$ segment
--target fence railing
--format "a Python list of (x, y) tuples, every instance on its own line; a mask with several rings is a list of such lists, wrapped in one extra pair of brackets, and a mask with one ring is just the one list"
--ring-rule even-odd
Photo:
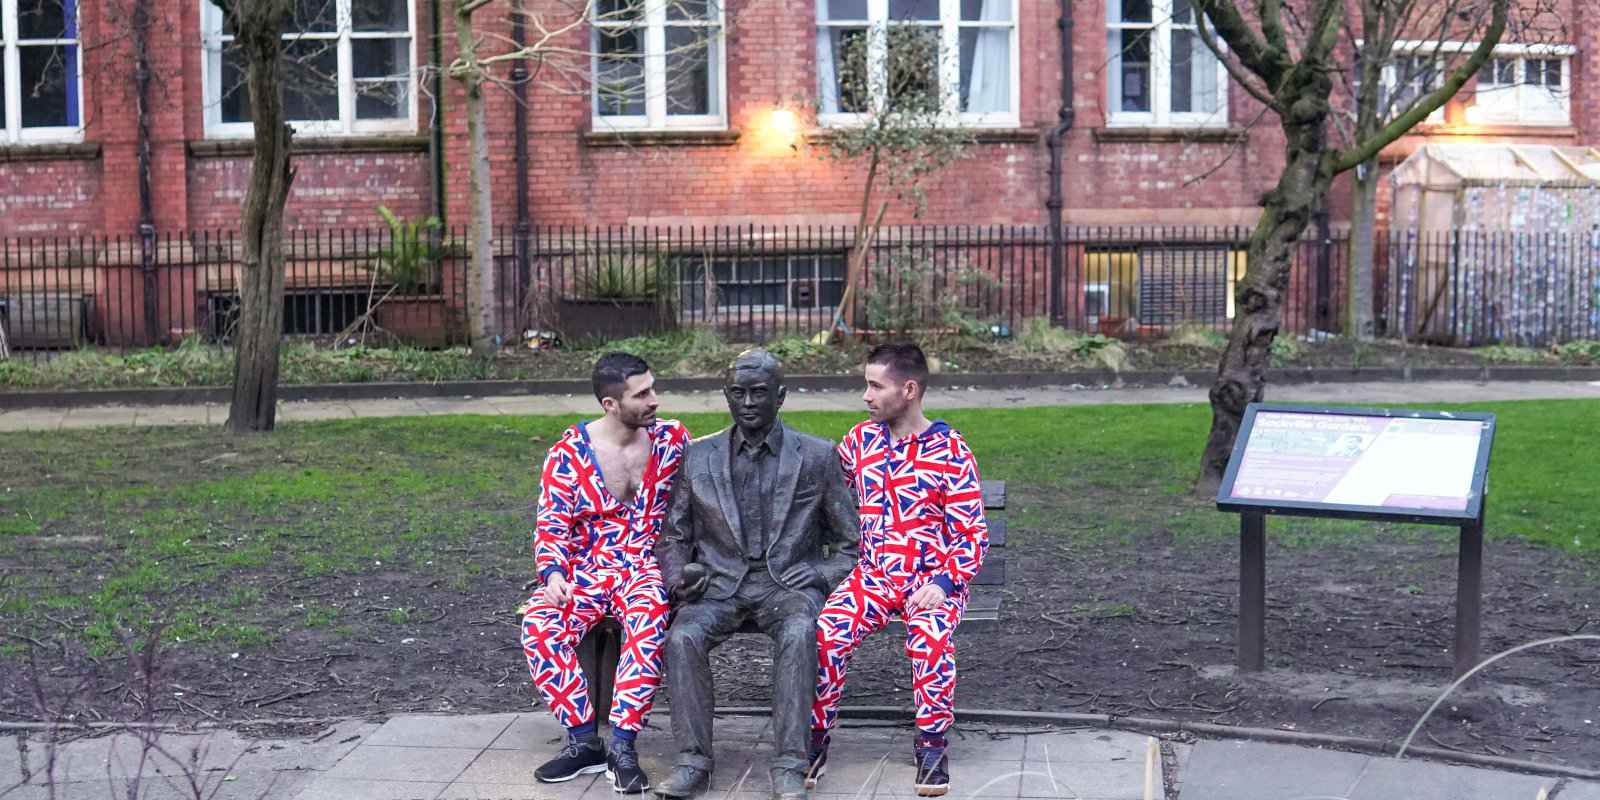
[(1510, 231), (1391, 231), (1386, 253), (1377, 262), (1388, 267), (1378, 304), (1388, 321), (1388, 336), (1443, 344), (1473, 346), (1500, 343), (1536, 347), (1574, 340), (1600, 338), (1600, 233), (1533, 233)]
[[(1011, 226), (906, 226), (884, 228), (871, 244), (842, 322), (851, 330), (879, 335), (956, 330), (1007, 337), (1036, 317), (1084, 333), (1156, 338), (1188, 325), (1226, 331), (1234, 315), (1234, 291), (1245, 270), (1246, 228), (1069, 227), (1057, 266), (1052, 262), (1047, 228)], [(607, 340), (692, 327), (708, 327), (735, 341), (762, 341), (829, 330), (846, 296), (855, 231), (847, 227), (732, 226), (711, 228), (501, 228), (494, 235), (491, 315), (502, 342), (517, 342), (530, 331), (553, 330), (569, 342)], [(171, 344), (194, 337), (226, 343), (237, 315), (243, 243), (228, 231), (120, 237), (0, 240), (0, 320), (13, 350), (38, 357), (85, 345), (114, 350)], [(415, 240), (382, 230), (293, 231), (287, 237), (284, 332), (288, 336), (360, 338), (434, 347), (467, 340), (467, 230), (432, 231)], [(1283, 310), (1285, 331), (1337, 330), (1342, 311), (1345, 240), (1304, 240), (1297, 250)], [(1408, 292), (1417, 281), (1401, 276)]]

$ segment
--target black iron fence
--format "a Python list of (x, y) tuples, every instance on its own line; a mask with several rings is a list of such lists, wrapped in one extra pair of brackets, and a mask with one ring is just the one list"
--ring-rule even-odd
[(1539, 233), (1470, 230), (1464, 231), (1394, 231), (1388, 236), (1387, 253), (1377, 261), (1387, 268), (1378, 306), (1389, 322), (1386, 333), (1393, 337), (1444, 344), (1473, 346), (1499, 343), (1539, 347), (1566, 341), (1600, 338), (1600, 230), (1587, 233)]
[[(939, 331), (1011, 337), (1029, 320), (1042, 319), (1076, 331), (1128, 337), (1160, 337), (1185, 326), (1227, 330), (1235, 313), (1233, 294), (1245, 268), (1246, 228), (1070, 227), (1054, 262), (1047, 228), (910, 226), (884, 228), (871, 243), (851, 289), (850, 265), (856, 234), (852, 228), (735, 226), (712, 228), (503, 228), (494, 233), (492, 285), (476, 293), (503, 344), (551, 330), (574, 344), (702, 326), (735, 341), (759, 341), (842, 328), (877, 335)], [(87, 346), (117, 350), (199, 339), (227, 342), (237, 316), (243, 243), (231, 233), (201, 232), (140, 236), (0, 240), (0, 322), (12, 351), (39, 355)], [(294, 231), (287, 238), (284, 332), (287, 336), (375, 340), (436, 347), (465, 342), (470, 314), (468, 231), (379, 230)], [(1287, 332), (1339, 329), (1345, 240), (1305, 240), (1296, 253), (1283, 314)], [(1402, 277), (1402, 289), (1413, 292), (1417, 280)]]

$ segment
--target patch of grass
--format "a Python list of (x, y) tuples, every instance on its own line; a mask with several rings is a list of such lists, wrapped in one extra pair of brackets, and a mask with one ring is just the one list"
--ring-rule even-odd
[[(384, 579), (469, 593), (493, 580), (517, 587), (531, 569), (527, 529), (537, 495), (535, 468), (543, 452), (575, 417), (421, 417), (287, 424), (270, 436), (237, 438), (203, 427), (0, 434), (0, 483), (11, 488), (0, 511), (0, 532), (103, 537), (99, 547), (26, 544), (0, 551), (0, 565), (8, 573), (0, 625), (49, 625), (44, 614), (74, 626), (79, 639), (101, 654), (120, 650), (119, 630), (148, 631), (159, 621), (188, 646), (238, 648), (270, 642), (290, 631), (317, 628), (350, 638), (356, 622), (328, 598), (297, 607), (271, 588), (293, 579), (301, 588)], [(1238, 519), (1190, 493), (1211, 414), (1206, 406), (1190, 405), (961, 410), (942, 415), (967, 435), (986, 478), (1008, 479), (1013, 500), (1006, 513), (1015, 536), (1047, 536), (1090, 552), (1096, 543), (1134, 541), (1162, 531), (1179, 541), (1237, 535)], [(1493, 456), (1487, 530), (1491, 537), (1518, 537), (1581, 554), (1600, 553), (1600, 493), (1591, 492), (1592, 459), (1579, 444), (1600, 436), (1600, 402), (1535, 401), (1450, 406), (1498, 413), (1499, 432)], [(1377, 529), (1373, 523), (1284, 518), (1272, 522), (1274, 547), (1356, 549)], [(852, 411), (785, 414), (799, 430), (836, 439), (861, 417)], [(355, 603), (399, 606), (386, 619), (397, 626), (415, 623), (420, 601), (401, 595), (386, 603), (363, 594)], [(1385, 526), (1386, 535), (1450, 538), (1454, 532), (1438, 527)], [(727, 424), (723, 414), (683, 415), (693, 432), (707, 434)], [(1395, 587), (1416, 583), (1397, 573)]]

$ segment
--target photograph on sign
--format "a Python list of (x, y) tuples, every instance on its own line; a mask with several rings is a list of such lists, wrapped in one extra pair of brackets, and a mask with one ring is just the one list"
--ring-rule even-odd
[(1470, 507), (1485, 421), (1475, 420), (1257, 410), (1237, 466), (1229, 499), (1262, 503), (1306, 503), (1397, 511), (1464, 512)]

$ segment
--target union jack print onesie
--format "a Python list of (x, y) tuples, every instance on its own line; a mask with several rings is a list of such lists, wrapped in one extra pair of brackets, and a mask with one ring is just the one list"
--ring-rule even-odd
[[(830, 593), (818, 622), (819, 677), (812, 717), (813, 730), (829, 730), (835, 722), (851, 655), (863, 640), (895, 617), (905, 620), (907, 654), (911, 660), (917, 728), (929, 734), (941, 734), (952, 725), (956, 667), (952, 637), (969, 596), (969, 584), (979, 570), (989, 545), (979, 474), (973, 455), (960, 433), (939, 420), (921, 434), (893, 441), (887, 424), (868, 421), (854, 427), (837, 448), (841, 461), (858, 499), (861, 531), (860, 559), (846, 580)], [(905, 616), (905, 603), (915, 592), (930, 583), (938, 583), (948, 595), (944, 605)]]
[(676, 420), (662, 420), (648, 430), (653, 448), (639, 488), (631, 502), (623, 503), (608, 492), (584, 424), (573, 425), (549, 451), (542, 470), (534, 540), (535, 561), (541, 580), (560, 571), (574, 587), (569, 607), (550, 607), (539, 594), (530, 599), (522, 624), (522, 642), (533, 681), (545, 703), (561, 724), (570, 729), (593, 721), (587, 683), (576, 656), (575, 647), (594, 624), (607, 615), (620, 620), (624, 631), (609, 719), (613, 730), (637, 732), (642, 728), (661, 678), (661, 655), (668, 618), (668, 598), (653, 551), (670, 499), (670, 489), (690, 435)]

